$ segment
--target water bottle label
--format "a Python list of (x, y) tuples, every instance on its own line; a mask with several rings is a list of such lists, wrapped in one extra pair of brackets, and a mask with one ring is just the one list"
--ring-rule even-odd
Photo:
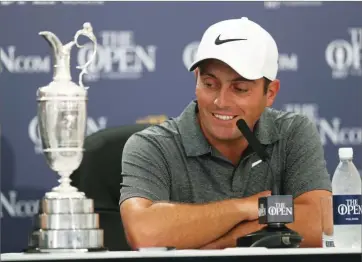
[(362, 195), (333, 195), (333, 213), (334, 225), (351, 225), (362, 224)]

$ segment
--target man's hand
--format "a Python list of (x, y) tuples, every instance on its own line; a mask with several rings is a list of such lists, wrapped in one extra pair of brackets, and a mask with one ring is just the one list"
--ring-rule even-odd
[(245, 220), (250, 221), (252, 221), (258, 219), (258, 202), (259, 198), (269, 196), (271, 195), (271, 191), (264, 191), (254, 195), (244, 198), (240, 202), (240, 208), (243, 212), (245, 215)]

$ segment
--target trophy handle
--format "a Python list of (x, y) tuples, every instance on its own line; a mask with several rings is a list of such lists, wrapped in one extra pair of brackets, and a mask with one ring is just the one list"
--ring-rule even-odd
[(93, 53), (91, 57), (84, 65), (80, 65), (75, 68), (80, 69), (83, 70), (80, 72), (79, 79), (79, 86), (83, 87), (83, 88), (87, 89), (89, 88), (85, 88), (82, 81), (83, 77), (83, 75), (88, 73), (87, 68), (94, 59), (96, 54), (97, 48), (97, 41), (95, 36), (93, 33), (93, 29), (90, 23), (88, 22), (87, 22), (83, 24), (83, 29), (77, 31), (77, 32), (74, 37), (74, 41), (76, 45), (79, 48), (81, 48), (85, 45), (80, 45), (78, 42), (78, 37), (82, 35), (87, 37), (92, 41), (94, 45), (94, 49)]

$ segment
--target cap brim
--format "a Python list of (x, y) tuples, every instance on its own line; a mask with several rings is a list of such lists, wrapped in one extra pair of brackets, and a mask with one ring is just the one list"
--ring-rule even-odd
[(206, 60), (213, 59), (218, 60), (228, 65), (229, 66), (241, 76), (249, 80), (254, 80), (262, 78), (264, 76), (261, 74), (251, 72), (250, 67), (249, 69), (247, 65), (240, 65), (240, 61), (238, 66), (236, 65), (236, 61), (226, 61), (226, 59), (222, 59), (219, 57), (213, 56), (214, 57), (208, 57), (204, 58), (194, 61), (189, 68), (190, 72), (195, 70), (200, 64)]
[(191, 72), (195, 70), (199, 65), (200, 63), (206, 60), (207, 59), (202, 59), (204, 60), (200, 60), (195, 62), (190, 66), (188, 70)]

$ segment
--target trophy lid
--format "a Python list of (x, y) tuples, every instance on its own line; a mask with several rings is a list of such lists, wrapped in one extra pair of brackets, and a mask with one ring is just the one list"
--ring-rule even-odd
[[(83, 23), (83, 29), (77, 31), (74, 40), (64, 45), (61, 42), (52, 32), (44, 31), (39, 33), (48, 43), (52, 48), (54, 59), (54, 66), (53, 81), (49, 85), (39, 88), (37, 92), (37, 95), (40, 100), (45, 97), (54, 96), (60, 96), (85, 97), (87, 94), (87, 88), (83, 86), (82, 79), (83, 74), (87, 73), (87, 67), (95, 57), (97, 43), (90, 23)], [(70, 54), (73, 46), (82, 47), (82, 46), (78, 44), (77, 39), (80, 35), (84, 35), (93, 41), (94, 45), (94, 50), (93, 55), (89, 61), (85, 65), (76, 67), (82, 70), (79, 77), (79, 86), (72, 81), (70, 67)]]
[(87, 90), (85, 88), (78, 85), (72, 81), (70, 69), (70, 53), (71, 47), (75, 44), (71, 42), (71, 43), (60, 47), (62, 49), (58, 50), (56, 49), (59, 48), (59, 45), (53, 46), (55, 59), (54, 71), (53, 80), (49, 85), (39, 88), (37, 95), (41, 101), (43, 99), (46, 97), (58, 97), (63, 96), (72, 97), (80, 97), (84, 98), (87, 94)]

